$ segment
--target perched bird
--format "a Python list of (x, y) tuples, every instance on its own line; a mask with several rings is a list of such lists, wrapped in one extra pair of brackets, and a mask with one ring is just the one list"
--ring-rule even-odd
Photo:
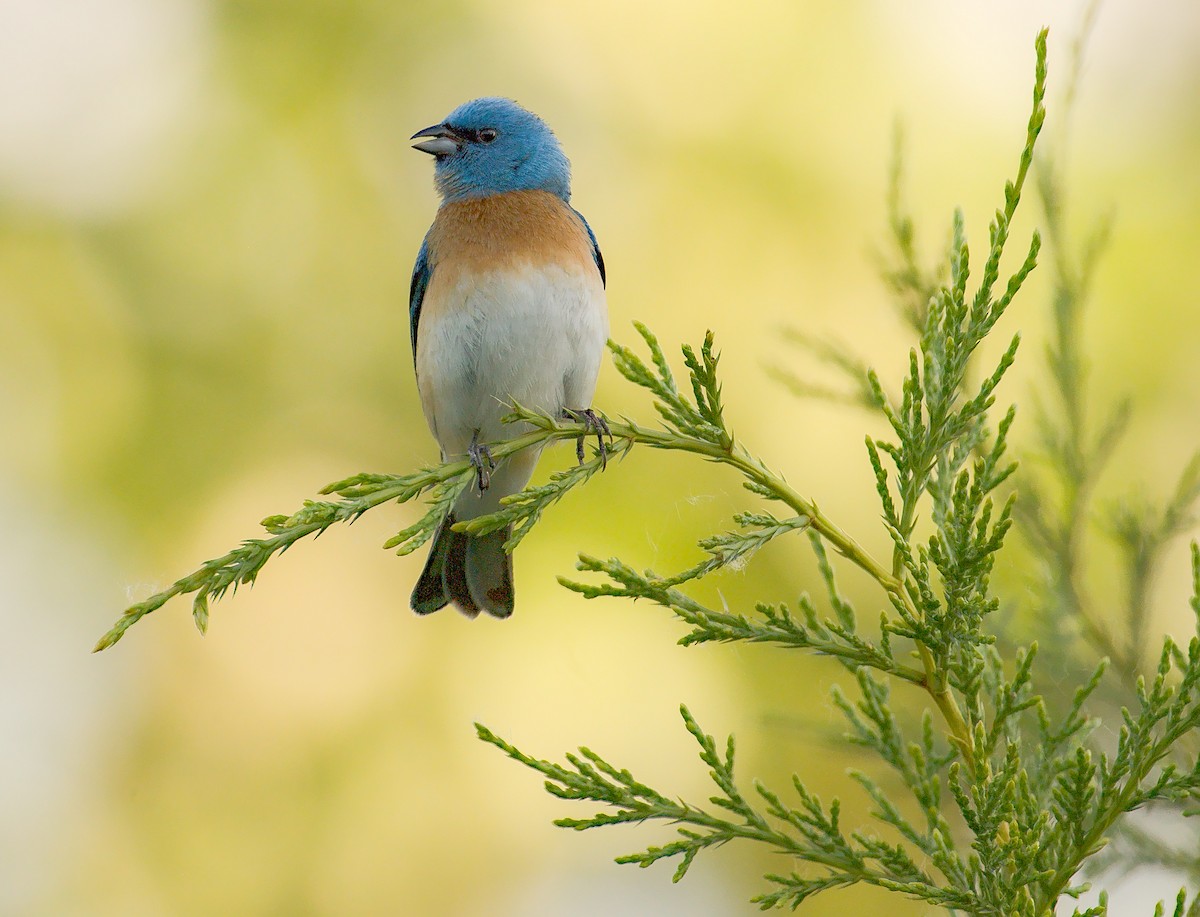
[(596, 239), (585, 219), (570, 206), (570, 165), (553, 132), (538, 116), (506, 98), (479, 98), (457, 107), (443, 122), (414, 133), (414, 148), (435, 157), (435, 185), (443, 201), (418, 253), (410, 290), (410, 327), (417, 383), (424, 414), (445, 461), (468, 456), (476, 470), (476, 486), (465, 490), (435, 536), (429, 557), (411, 598), (412, 610), (425, 615), (452, 603), (470, 618), (482, 611), (499, 618), (510, 616), (514, 607), (512, 560), (502, 547), (512, 528), (477, 537), (451, 530), (454, 523), (498, 510), (500, 498), (521, 491), (531, 477), (541, 449), (530, 449), (495, 463), (485, 445), (519, 431), (500, 423), (512, 403), (583, 422), (599, 436), (607, 428), (590, 406), (608, 333), (604, 264)]

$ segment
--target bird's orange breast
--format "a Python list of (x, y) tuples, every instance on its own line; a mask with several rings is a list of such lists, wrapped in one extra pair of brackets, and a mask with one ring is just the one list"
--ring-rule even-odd
[(461, 273), (481, 274), (553, 264), (565, 270), (596, 271), (591, 241), (582, 219), (558, 196), (547, 191), (527, 190), (447, 203), (441, 207), (428, 235), (428, 249), (435, 280), (455, 285)]

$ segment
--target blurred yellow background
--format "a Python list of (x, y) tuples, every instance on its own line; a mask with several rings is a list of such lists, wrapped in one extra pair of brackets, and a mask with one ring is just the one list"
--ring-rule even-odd
[[(5, 0), (0, 6), (0, 665), (0, 913), (40, 915), (748, 915), (763, 873), (791, 866), (745, 846), (702, 856), (678, 887), (666, 865), (643, 872), (610, 860), (670, 837), (662, 827), (569, 834), (549, 820), (586, 811), (547, 797), (536, 777), (473, 738), (475, 719), (543, 758), (585, 743), (659, 788), (701, 802), (710, 790), (676, 710), (685, 701), (708, 731), (740, 737), (741, 771), (782, 789), (794, 769), (825, 797), (845, 793), (851, 821), (868, 811), (843, 771), (865, 763), (828, 740), (841, 729), (827, 691), (842, 675), (832, 663), (757, 648), (676, 648), (682, 629), (658, 608), (579, 599), (555, 584), (579, 550), (669, 572), (695, 562), (695, 541), (755, 502), (728, 473), (674, 455), (637, 453), (564, 502), (518, 550), (518, 613), (508, 622), (412, 616), (406, 601), (423, 557), (394, 558), (378, 545), (415, 518), (413, 507), (385, 508), (271, 562), (257, 587), (215, 606), (209, 637), (196, 636), (184, 601), (166, 606), (102, 656), (87, 651), (121, 609), (257, 532), (258, 518), (295, 509), (323, 484), (360, 470), (405, 471), (436, 458), (412, 384), (406, 305), (411, 262), (436, 206), (428, 157), (408, 149), (407, 137), (474, 95), (507, 94), (543, 115), (574, 162), (575, 198), (605, 250), (613, 336), (632, 344), (631, 320), (645, 320), (669, 346), (716, 330), (734, 432), (873, 550), (885, 552), (861, 437), (879, 423), (853, 410), (794, 401), (765, 376), (765, 365), (798, 362), (778, 333), (790, 325), (848, 340), (894, 380), (909, 346), (876, 273), (894, 121), (906, 125), (909, 200), (927, 257), (943, 246), (953, 206), (963, 204), (976, 254), (1024, 136), (1037, 28), (1051, 25), (1049, 142), (1061, 134), (1058, 94), (1081, 16), (1080, 3), (646, 3), (116, 0)], [(1100, 8), (1065, 154), (1077, 231), (1111, 211), (1116, 226), (1087, 325), (1093, 382), (1102, 401), (1130, 392), (1140, 412), (1113, 474), (1158, 490), (1200, 440), (1200, 273), (1200, 8), (1191, 0), (1121, 1)], [(712, 602), (790, 601), (810, 583), (804, 544), (795, 539), (699, 589)], [(1001, 398), (1029, 403), (1047, 321), (1044, 267), (1004, 321), (1026, 344)], [(921, 906), (854, 890), (816, 899), (804, 914), (923, 914)], [(649, 420), (648, 405), (605, 367), (596, 406)], [(1182, 627), (1187, 576), (1180, 563), (1162, 581), (1161, 627)], [(845, 569), (842, 580), (871, 620), (879, 598)], [(1024, 246), (1038, 214), (1031, 195), (1014, 237)], [(543, 459), (543, 470), (573, 459), (566, 447)], [(1125, 889), (1131, 903), (1159, 890)]]

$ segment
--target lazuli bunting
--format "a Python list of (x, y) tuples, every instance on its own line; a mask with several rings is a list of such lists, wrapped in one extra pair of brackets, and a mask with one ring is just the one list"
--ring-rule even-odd
[(410, 600), (417, 614), (431, 613), (451, 602), (470, 618), (482, 611), (503, 619), (514, 609), (512, 559), (502, 548), (512, 528), (477, 537), (451, 530), (454, 523), (498, 510), (500, 498), (520, 491), (531, 477), (541, 449), (529, 449), (495, 464), (485, 445), (518, 431), (500, 424), (513, 402), (553, 415), (580, 419), (599, 434), (605, 426), (589, 409), (608, 332), (604, 264), (596, 239), (584, 218), (570, 206), (570, 166), (555, 136), (542, 119), (506, 98), (480, 98), (459, 106), (441, 123), (414, 133), (414, 148), (435, 157), (435, 184), (443, 201), (418, 253), (410, 291), (410, 327), (417, 383), (424, 414), (446, 460), (467, 456), (477, 469), (477, 487), (465, 490), (434, 538), (428, 559)]

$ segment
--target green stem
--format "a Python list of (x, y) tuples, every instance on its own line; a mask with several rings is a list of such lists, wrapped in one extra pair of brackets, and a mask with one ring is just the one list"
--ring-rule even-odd
[(961, 752), (968, 767), (974, 769), (976, 762), (974, 737), (945, 679), (938, 670), (932, 653), (924, 644), (917, 641), (918, 652), (924, 668), (925, 676), (921, 684), (930, 695), (934, 701), (950, 729), (950, 738)]

